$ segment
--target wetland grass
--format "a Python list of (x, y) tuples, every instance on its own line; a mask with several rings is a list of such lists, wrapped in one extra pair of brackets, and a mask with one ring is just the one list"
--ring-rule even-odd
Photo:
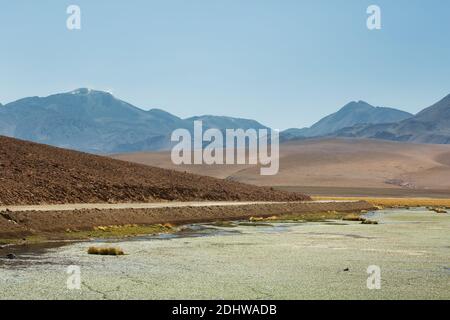
[(393, 198), (371, 197), (335, 197), (319, 196), (317, 197), (313, 197), (314, 200), (348, 200), (352, 201), (359, 200), (367, 201), (379, 209), (388, 208), (405, 208), (407, 209), (411, 207), (422, 207), (445, 208), (450, 208), (450, 199), (444, 199), (422, 198)]
[(106, 255), (117, 256), (124, 255), (124, 251), (122, 249), (114, 247), (89, 247), (87, 253), (93, 255)]

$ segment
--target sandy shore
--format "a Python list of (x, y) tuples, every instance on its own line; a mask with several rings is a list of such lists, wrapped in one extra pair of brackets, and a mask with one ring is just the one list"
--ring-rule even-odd
[(197, 206), (190, 205), (184, 207), (174, 206), (143, 208), (115, 209), (95, 209), (47, 211), (8, 211), (0, 212), (0, 238), (7, 239), (14, 239), (32, 235), (36, 235), (60, 233), (69, 230), (90, 230), (95, 227), (101, 226), (134, 224), (139, 225), (147, 225), (163, 223), (181, 224), (197, 222), (205, 222), (217, 220), (245, 219), (254, 216), (264, 217), (282, 214), (311, 213), (325, 213), (329, 211), (352, 212), (372, 209), (374, 206), (365, 201), (319, 202), (268, 203), (233, 205)]

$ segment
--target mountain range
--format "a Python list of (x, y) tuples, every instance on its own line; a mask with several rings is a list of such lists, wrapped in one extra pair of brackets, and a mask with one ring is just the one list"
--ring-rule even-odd
[(150, 151), (167, 149), (171, 146), (170, 135), (175, 129), (182, 128), (192, 130), (194, 120), (203, 120), (203, 128), (216, 128), (221, 130), (243, 128), (267, 128), (256, 121), (244, 119), (225, 117), (205, 116), (182, 119), (165, 111), (158, 109), (153, 109), (146, 111), (116, 98), (111, 93), (82, 88), (70, 92), (52, 95), (45, 97), (31, 97), (18, 100), (0, 107), (0, 135), (51, 145), (64, 148), (100, 154), (137, 151), (142, 150)]
[[(30, 97), (0, 106), (0, 135), (12, 137), (90, 153), (103, 154), (164, 150), (171, 149), (170, 135), (175, 129), (184, 128), (192, 131), (194, 121), (202, 119), (204, 128), (216, 128), (223, 131), (227, 129), (262, 129), (268, 127), (254, 120), (212, 115), (196, 116), (184, 119), (160, 109), (144, 110), (114, 97), (111, 93), (82, 88), (70, 92), (56, 94), (45, 97)], [(319, 137), (337, 137), (368, 138), (401, 141), (450, 144), (450, 94), (437, 103), (415, 115), (394, 108), (376, 107), (362, 101), (350, 102), (335, 113), (327, 116), (308, 128), (284, 130), (280, 135), (281, 141)]]
[(347, 104), (338, 111), (325, 117), (310, 127), (309, 128), (295, 129), (289, 129), (284, 131), (284, 136), (293, 138), (298, 137), (315, 137), (328, 135), (341, 129), (354, 126), (360, 124), (371, 124), (392, 123), (407, 119), (413, 116), (413, 115), (407, 112), (392, 108), (380, 107), (375, 107), (363, 101), (354, 101)]
[(380, 124), (361, 124), (351, 127), (341, 129), (333, 133), (332, 136), (343, 137), (372, 138), (376, 139), (425, 143), (446, 144), (450, 144), (450, 94), (437, 103), (423, 110), (414, 116), (394, 123)]

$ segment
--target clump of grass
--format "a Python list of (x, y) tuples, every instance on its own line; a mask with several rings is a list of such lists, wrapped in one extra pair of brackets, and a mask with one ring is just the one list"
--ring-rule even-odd
[(427, 209), (429, 209), (429, 210), (434, 212), (437, 213), (447, 213), (446, 209), (445, 208), (435, 207), (431, 207)]
[(357, 214), (353, 213), (351, 214), (349, 214), (343, 217), (343, 220), (346, 221), (361, 221), (361, 222), (366, 220), (365, 218)]
[(264, 218), (262, 217), (253, 217), (253, 216), (249, 218), (249, 221), (253, 222), (264, 221)]
[(110, 255), (115, 256), (124, 255), (124, 253), (122, 249), (113, 247), (89, 247), (88, 251), (88, 254), (97, 255)]
[(375, 225), (379, 223), (377, 221), (365, 219), (365, 220), (362, 221), (361, 224)]
[(270, 227), (274, 226), (272, 224), (259, 222), (241, 222), (240, 221), (239, 226), (248, 226), (257, 227), (259, 226)]
[(269, 217), (251, 217), (250, 216), (249, 221), (253, 222), (266, 221), (270, 221), (285, 220), (280, 218), (279, 216), (271, 216)]
[(233, 228), (237, 226), (236, 224), (230, 221), (217, 221), (215, 222), (210, 224), (210, 225), (218, 227), (229, 228)]
[(345, 215), (342, 219), (342, 220), (347, 221), (357, 221), (362, 223), (360, 224), (369, 224), (367, 225), (374, 224), (378, 224), (378, 222), (376, 221), (367, 219), (364, 217), (355, 213), (353, 213), (351, 214)]
[(165, 223), (161, 225), (163, 226), (161, 227), (168, 229), (172, 229), (176, 227), (172, 224), (170, 223)]

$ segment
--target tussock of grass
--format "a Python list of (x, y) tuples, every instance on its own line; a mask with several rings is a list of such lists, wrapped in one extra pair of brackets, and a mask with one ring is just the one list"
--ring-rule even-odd
[(267, 227), (272, 227), (273, 225), (268, 223), (254, 222), (241, 222), (240, 221), (239, 226), (247, 226), (256, 227), (260, 226)]
[(347, 221), (364, 221), (367, 220), (363, 217), (357, 214), (353, 213), (351, 214), (345, 215), (342, 220)]
[(277, 216), (272, 216), (270, 217), (264, 217), (266, 218), (260, 217), (251, 217), (250, 216), (249, 221), (253, 222), (264, 221), (274, 221), (279, 220), (281, 219)]
[(360, 215), (353, 213), (345, 216), (344, 216), (342, 220), (347, 221), (357, 221), (362, 223), (360, 224), (378, 224), (378, 222), (373, 220), (366, 219), (366, 218)]
[(431, 208), (427, 208), (431, 211), (438, 213), (448, 213), (446, 209), (448, 208), (444, 208), (436, 207), (438, 208), (429, 207)]
[(210, 225), (218, 227), (229, 228), (233, 228), (238, 226), (234, 223), (230, 221), (217, 221), (210, 224)]
[(365, 219), (365, 220), (362, 221), (361, 224), (365, 224), (372, 225), (378, 224), (378, 223), (377, 221)]
[(124, 254), (123, 250), (119, 248), (109, 247), (89, 247), (88, 251), (88, 254), (97, 255), (110, 255), (115, 256), (124, 255)]

